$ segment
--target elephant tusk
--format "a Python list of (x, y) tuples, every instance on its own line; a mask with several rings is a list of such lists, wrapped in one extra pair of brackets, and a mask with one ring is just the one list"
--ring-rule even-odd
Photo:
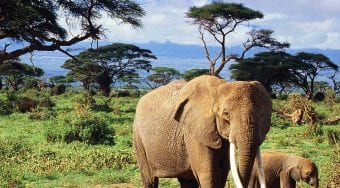
[(243, 186), (240, 179), (238, 171), (236, 161), (236, 157), (235, 159), (236, 154), (235, 151), (236, 151), (234, 143), (231, 142), (230, 145), (230, 161), (232, 176), (234, 180), (236, 187), (237, 188), (243, 188)]
[(266, 188), (265, 182), (265, 178), (262, 162), (260, 148), (259, 148), (256, 156), (256, 160), (258, 164), (258, 171), (259, 177), (260, 187), (262, 188)]

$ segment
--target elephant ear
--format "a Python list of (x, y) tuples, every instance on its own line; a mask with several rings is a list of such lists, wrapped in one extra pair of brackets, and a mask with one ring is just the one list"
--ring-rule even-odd
[(187, 136), (193, 136), (200, 142), (206, 146), (217, 149), (221, 147), (222, 143), (221, 137), (218, 133), (215, 119), (215, 115), (213, 111), (214, 99), (213, 91), (214, 84), (210, 83), (206, 80), (201, 80), (201, 82), (195, 80), (191, 80), (186, 86), (182, 88), (178, 96), (173, 117), (176, 121), (180, 122), (180, 125), (183, 126), (184, 134)]
[(262, 100), (256, 100), (256, 106), (260, 106), (263, 108), (258, 109), (260, 116), (258, 120), (259, 123), (258, 128), (259, 137), (258, 137), (261, 144), (265, 139), (266, 135), (270, 129), (271, 121), (272, 103), (270, 97), (268, 93), (261, 83), (256, 81), (252, 81), (251, 83), (255, 86), (256, 90), (256, 98), (260, 99)]
[(286, 173), (292, 178), (296, 181), (300, 181), (302, 177), (301, 176), (301, 168), (299, 164), (299, 159), (294, 156), (290, 156), (292, 155), (288, 156), (287, 160), (286, 160), (288, 164), (286, 164)]

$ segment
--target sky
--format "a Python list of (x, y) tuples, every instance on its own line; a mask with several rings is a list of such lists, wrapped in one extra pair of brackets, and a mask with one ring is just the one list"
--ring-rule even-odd
[[(312, 48), (327, 49), (340, 49), (340, 0), (258, 0), (233, 0), (228, 2), (242, 3), (245, 6), (255, 10), (261, 11), (264, 15), (264, 19), (259, 19), (253, 20), (246, 24), (252, 27), (262, 29), (269, 29), (274, 31), (273, 37), (283, 42), (289, 42), (292, 49)], [(103, 18), (101, 22), (107, 30), (106, 35), (106, 40), (118, 42), (141, 43), (147, 43), (151, 42), (164, 43), (168, 42), (182, 44), (195, 44), (202, 45), (197, 26), (189, 23), (190, 19), (186, 17), (186, 13), (191, 6), (202, 6), (212, 1), (206, 0), (137, 0), (146, 12), (146, 16), (142, 20), (143, 28), (139, 29), (134, 29), (128, 25), (121, 24), (108, 18)], [(246, 34), (251, 28), (242, 26), (237, 28), (235, 32), (227, 38), (227, 46), (234, 46), (242, 44), (246, 39)], [(209, 45), (215, 45), (213, 39), (207, 38)]]

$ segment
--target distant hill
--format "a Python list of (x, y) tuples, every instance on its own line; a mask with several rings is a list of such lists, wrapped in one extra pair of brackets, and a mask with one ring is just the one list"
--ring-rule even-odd
[[(204, 58), (205, 56), (204, 48), (199, 45), (187, 45), (172, 43), (158, 43), (150, 42), (152, 43), (135, 44), (144, 48), (150, 49), (154, 54), (162, 56), (164, 55), (168, 56), (181, 57), (200, 58)], [(299, 52), (320, 53), (324, 54), (328, 57), (335, 63), (340, 64), (340, 49), (327, 49), (327, 50), (311, 48), (307, 48), (303, 49), (287, 49), (287, 53), (295, 54)], [(241, 46), (234, 46), (227, 49), (227, 53), (240, 54), (243, 49)], [(245, 57), (250, 57), (259, 52), (266, 50), (262, 48), (254, 48), (247, 53)], [(219, 52), (219, 47), (213, 46), (209, 46), (209, 48), (212, 52), (217, 53)]]
[[(149, 42), (151, 43), (136, 43), (134, 44), (143, 48), (149, 49), (157, 56), (169, 56), (174, 57), (195, 58), (205, 58), (205, 54), (204, 49), (201, 45), (189, 45), (173, 43), (169, 42), (165, 43)], [(331, 59), (335, 63), (340, 64), (340, 49), (325, 49), (307, 48), (302, 49), (287, 49), (287, 52), (294, 54), (304, 51), (305, 52), (317, 53), (321, 53), (325, 55)], [(79, 52), (91, 47), (91, 42), (87, 41), (83, 41), (76, 44), (71, 47), (67, 47), (64, 49), (73, 49), (70, 51), (74, 54), (80, 53)], [(227, 53), (239, 54), (243, 51), (241, 46), (234, 46), (227, 48)], [(247, 53), (245, 57), (251, 57), (255, 54), (265, 50), (261, 48), (254, 48)], [(219, 53), (219, 47), (213, 46), (209, 46), (209, 49), (214, 53)], [(13, 49), (23, 45), (20, 43), (16, 44), (12, 44), (8, 49)], [(99, 46), (107, 45), (113, 43), (108, 41), (100, 41)], [(96, 47), (96, 43), (92, 43), (92, 47)], [(3, 46), (1, 43), (0, 47)]]

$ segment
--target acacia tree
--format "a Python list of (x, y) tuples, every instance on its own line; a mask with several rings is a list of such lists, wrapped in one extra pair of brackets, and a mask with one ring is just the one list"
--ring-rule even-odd
[(152, 88), (156, 88), (160, 86), (168, 84), (171, 81), (179, 78), (180, 76), (180, 72), (177, 70), (173, 68), (165, 67), (156, 67), (152, 68), (153, 73), (147, 77), (147, 80), (151, 81), (151, 83), (149, 82), (145, 82)]
[(322, 75), (322, 72), (328, 70), (333, 70), (337, 71), (339, 66), (332, 62), (329, 58), (322, 54), (318, 54), (303, 52), (299, 52), (301, 53), (296, 54), (290, 64), (290, 70), (293, 76), (292, 81), (301, 88), (303, 89), (305, 93), (312, 96), (314, 94), (315, 84), (316, 77)]
[(209, 69), (192, 69), (185, 71), (181, 76), (187, 81), (189, 81), (196, 77), (203, 75), (209, 75)]
[(18, 60), (7, 60), (0, 64), (0, 74), (9, 88), (12, 88), (16, 92), (19, 88), (20, 84), (22, 84), (25, 78), (30, 77), (41, 77), (44, 73), (44, 72), (41, 68), (35, 67), (32, 66), (24, 63), (22, 63)]
[[(140, 48), (134, 45), (118, 43), (113, 43), (115, 44), (103, 46), (96, 49), (91, 48), (81, 53), (74, 58), (76, 59), (70, 59), (66, 61), (62, 67), (71, 70), (68, 75), (75, 79), (87, 84), (92, 82), (96, 82), (99, 86), (101, 91), (107, 96), (110, 92), (110, 86), (118, 80), (131, 74), (136, 74), (138, 70), (145, 70), (149, 71), (151, 67), (150, 59), (156, 59), (150, 50)], [(89, 89), (89, 84), (88, 86), (84, 88)]]
[[(105, 14), (112, 18), (131, 25), (134, 27), (141, 27), (141, 23), (140, 18), (146, 14), (139, 4), (130, 0), (83, 0), (79, 1), (63, 0), (0, 0), (0, 41), (4, 44), (0, 53), (0, 63), (6, 60), (13, 59), (21, 55), (32, 52), (36, 50), (41, 51), (53, 51), (58, 50), (72, 57), (73, 56), (61, 47), (70, 46), (78, 42), (88, 39), (98, 40), (104, 33), (104, 29), (98, 21)], [(79, 27), (79, 32), (73, 31), (70, 37), (70, 30), (58, 23), (59, 17), (65, 17), (68, 26)], [(11, 50), (7, 47), (11, 45), (11, 40), (23, 42), (25, 46), (16, 48)]]
[[(226, 37), (234, 31), (241, 24), (257, 18), (263, 18), (263, 14), (261, 12), (253, 10), (242, 5), (243, 4), (220, 2), (215, 2), (197, 8), (196, 6), (191, 7), (187, 13), (187, 17), (193, 19), (192, 23), (199, 26), (200, 38), (202, 40), (207, 58), (210, 64), (209, 70), (211, 75), (216, 75), (217, 77), (223, 69), (226, 63), (232, 60), (238, 60), (243, 59), (246, 53), (255, 46), (259, 47), (263, 47), (274, 50), (289, 47), (289, 43), (281, 43), (270, 36), (274, 31), (262, 29), (258, 30), (253, 30), (249, 32), (249, 38), (242, 44), (244, 49), (240, 55), (234, 54), (228, 55), (226, 51)], [(221, 48), (219, 53), (214, 57), (211, 56), (204, 36), (204, 31), (207, 31), (215, 40)], [(220, 63), (217, 65), (219, 59), (221, 59)]]
[(291, 60), (292, 55), (281, 51), (275, 52), (262, 52), (257, 54), (252, 58), (247, 58), (240, 60), (235, 64), (230, 65), (229, 70), (231, 70), (231, 78), (237, 80), (246, 81), (255, 80), (260, 82), (263, 84), (267, 91), (271, 93), (273, 85), (278, 85), (283, 86), (289, 81), (292, 76), (289, 69), (292, 68), (288, 64)]

